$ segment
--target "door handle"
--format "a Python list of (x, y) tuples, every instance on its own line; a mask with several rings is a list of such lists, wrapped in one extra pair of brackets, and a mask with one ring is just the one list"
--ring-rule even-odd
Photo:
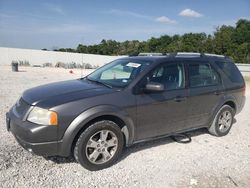
[(187, 97), (176, 96), (174, 99), (175, 102), (181, 102), (187, 99), (185, 98)]
[(214, 94), (216, 95), (220, 95), (226, 93), (223, 91), (215, 91)]

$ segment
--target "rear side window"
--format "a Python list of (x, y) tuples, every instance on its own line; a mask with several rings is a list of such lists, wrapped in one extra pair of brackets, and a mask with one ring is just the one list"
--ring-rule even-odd
[(231, 81), (231, 82), (236, 83), (244, 83), (243, 78), (241, 74), (235, 64), (230, 62), (216, 62), (216, 63), (219, 67)]
[(219, 77), (216, 71), (208, 64), (202, 64), (198, 63), (196, 64), (189, 64), (188, 73), (189, 77), (189, 81), (190, 87), (195, 87), (210, 86), (217, 85), (221, 82), (220, 81)]

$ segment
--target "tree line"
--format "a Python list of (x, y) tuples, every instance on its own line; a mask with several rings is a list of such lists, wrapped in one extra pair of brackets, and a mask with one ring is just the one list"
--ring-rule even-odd
[(141, 41), (135, 40), (120, 42), (113, 40), (102, 40), (99, 44), (91, 45), (87, 45), (79, 44), (76, 49), (68, 48), (61, 48), (54, 51), (85, 53), (107, 55), (125, 55), (138, 53), (143, 52), (163, 52), (161, 53), (170, 52), (202, 52), (219, 54), (228, 56), (232, 58), (237, 63), (250, 63), (250, 20), (241, 19), (236, 22), (236, 27), (223, 25), (216, 29), (213, 35), (204, 33), (186, 33), (182, 35), (175, 35), (171, 36), (167, 35), (163, 35), (158, 38), (153, 37), (146, 41)]

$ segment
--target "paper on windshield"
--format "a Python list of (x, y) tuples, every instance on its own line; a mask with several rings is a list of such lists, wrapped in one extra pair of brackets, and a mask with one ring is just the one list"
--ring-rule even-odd
[(141, 66), (141, 64), (130, 62), (125, 66), (127, 66), (137, 68)]

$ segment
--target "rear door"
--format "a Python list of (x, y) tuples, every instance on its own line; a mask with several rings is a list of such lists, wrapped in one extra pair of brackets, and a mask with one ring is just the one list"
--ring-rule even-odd
[(219, 75), (209, 62), (188, 62), (187, 65), (188, 83), (189, 87), (188, 92), (188, 98), (187, 102), (188, 106), (187, 115), (188, 118), (185, 126), (188, 130), (188, 128), (192, 128), (201, 127), (208, 124), (213, 113), (219, 103), (219, 102), (224, 95), (224, 91), (222, 83)]

